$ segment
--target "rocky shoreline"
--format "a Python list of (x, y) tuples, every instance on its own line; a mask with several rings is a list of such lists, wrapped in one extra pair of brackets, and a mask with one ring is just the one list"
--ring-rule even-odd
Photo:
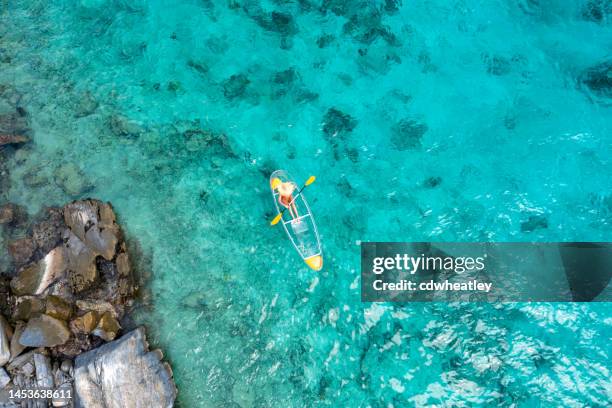
[[(7, 246), (13, 264), (0, 277), (0, 408), (11, 407), (172, 407), (176, 396), (176, 389), (169, 364), (163, 361), (163, 353), (159, 350), (149, 351), (144, 328), (140, 327), (125, 333), (132, 325), (127, 312), (134, 301), (137, 289), (125, 241), (111, 204), (88, 199), (69, 203), (62, 208), (48, 208), (37, 221), (29, 222), (25, 209), (13, 204), (0, 204), (0, 226), (12, 236)], [(17, 402), (14, 391), (34, 388), (64, 391), (47, 400)]]

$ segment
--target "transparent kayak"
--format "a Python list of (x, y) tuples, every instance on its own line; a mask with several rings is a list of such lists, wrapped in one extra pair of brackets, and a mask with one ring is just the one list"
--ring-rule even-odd
[(298, 194), (300, 187), (286, 171), (282, 170), (278, 170), (273, 172), (270, 178), (270, 185), (276, 209), (279, 213), (286, 208), (279, 201), (279, 194), (275, 186), (281, 183), (289, 182), (295, 185), (295, 189), (293, 195), (293, 199), (297, 209), (297, 217), (293, 217), (288, 208), (283, 214), (281, 221), (283, 227), (294, 247), (301, 257), (310, 268), (316, 271), (321, 270), (323, 265), (322, 253), (318, 231), (313, 217), (305, 197), (303, 193)]

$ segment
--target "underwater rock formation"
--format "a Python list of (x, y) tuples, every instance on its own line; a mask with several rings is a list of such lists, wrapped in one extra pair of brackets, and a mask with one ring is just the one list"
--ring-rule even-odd
[(506, 75), (510, 73), (512, 67), (510, 61), (506, 58), (497, 55), (491, 56), (487, 54), (483, 55), (483, 60), (487, 68), (487, 72), (492, 75), (497, 76), (501, 76)]
[(85, 193), (91, 190), (93, 186), (86, 182), (83, 172), (73, 163), (63, 163), (58, 167), (57, 167), (54, 173), (56, 184), (67, 194), (74, 197)]
[(76, 108), (75, 117), (79, 118), (87, 116), (93, 114), (98, 107), (98, 103), (90, 92), (85, 92), (78, 101)]
[(272, 98), (277, 98), (282, 96), (288, 93), (294, 84), (300, 80), (299, 75), (294, 68), (289, 68), (289, 69), (277, 72), (273, 75), (272, 79), (272, 83), (274, 87), (272, 94)]
[(21, 144), (26, 143), (30, 140), (26, 137), (21, 135), (16, 135), (0, 134), (0, 147), (5, 145), (16, 144)]
[(20, 224), (24, 220), (26, 212), (24, 208), (12, 203), (8, 203), (0, 206), (0, 224), (11, 225), (15, 225)]
[(19, 239), (9, 243), (8, 247), (8, 251), (16, 265), (21, 265), (26, 263), (34, 254), (37, 248), (36, 244), (32, 238), (27, 237), (25, 238)]
[[(385, 41), (387, 45), (395, 47), (401, 45), (399, 39), (383, 21), (384, 15), (376, 3), (365, 1), (359, 1), (358, 3), (339, 0), (324, 1), (320, 9), (321, 13), (325, 14), (329, 11), (338, 16), (343, 16), (348, 20), (343, 27), (343, 33), (349, 35), (357, 41), (363, 44), (368, 45), (372, 43), (379, 38)], [(394, 14), (397, 10), (397, 2), (394, 6), (393, 0), (387, 2), (385, 10), (388, 14)]]
[(278, 33), (284, 35), (292, 35), (297, 33), (298, 29), (292, 15), (282, 12), (274, 11), (270, 13), (256, 19), (256, 20), (264, 29)]
[(424, 180), (423, 185), (424, 187), (429, 188), (434, 188), (438, 186), (442, 183), (442, 178), (438, 176), (432, 176)]
[(285, 36), (293, 35), (298, 32), (298, 28), (292, 15), (283, 11), (275, 10), (271, 12), (266, 12), (259, 3), (250, 1), (243, 3), (242, 10), (261, 27), (266, 30), (272, 32)]
[(592, 21), (599, 23), (603, 23), (608, 22), (612, 14), (612, 1), (608, 0), (589, 0), (584, 6), (582, 11), (582, 15), (585, 20)]
[(528, 220), (521, 223), (521, 232), (532, 232), (538, 229), (544, 229), (548, 228), (548, 221), (546, 217), (542, 215), (533, 215), (529, 216)]
[(338, 137), (343, 138), (355, 128), (358, 124), (357, 120), (350, 115), (332, 107), (326, 113), (323, 118), (323, 131), (329, 140), (330, 139)]
[(27, 136), (31, 133), (27, 119), (27, 112), (22, 108), (17, 108), (14, 113), (0, 114), (0, 145), (12, 143), (23, 143), (27, 140)]
[(250, 82), (246, 75), (242, 74), (234, 74), (227, 79), (223, 83), (223, 92), (225, 97), (230, 100), (238, 98), (244, 95), (248, 86)]
[(322, 35), (318, 38), (316, 43), (319, 48), (324, 48), (332, 44), (335, 39), (334, 35), (329, 34), (326, 34)]
[(136, 122), (131, 120), (124, 116), (119, 114), (113, 114), (109, 119), (108, 125), (112, 133), (116, 136), (126, 138), (137, 138), (146, 131), (140, 124)]
[(272, 75), (271, 82), (272, 87), (271, 92), (271, 99), (277, 99), (290, 94), (295, 102), (298, 103), (310, 101), (318, 98), (319, 95), (309, 90), (305, 87), (301, 77), (298, 72), (293, 66), (291, 68), (281, 71), (276, 72)]
[(402, 151), (417, 148), (421, 146), (421, 139), (428, 130), (428, 126), (424, 123), (419, 122), (413, 119), (402, 119), (391, 128), (391, 142), (396, 149)]
[(588, 69), (581, 75), (580, 82), (588, 87), (596, 95), (608, 98), (612, 98), (612, 61), (605, 61)]
[(177, 393), (172, 377), (170, 366), (162, 361), (163, 355), (160, 350), (149, 351), (143, 328), (138, 328), (119, 339), (77, 357), (75, 361), (74, 377), (75, 381), (75, 406), (87, 408), (156, 407), (172, 407)]

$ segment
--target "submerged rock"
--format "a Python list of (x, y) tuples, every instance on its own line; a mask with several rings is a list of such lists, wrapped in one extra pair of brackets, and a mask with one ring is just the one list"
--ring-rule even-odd
[(369, 4), (364, 4), (365, 7), (354, 8), (349, 1), (342, 6), (349, 8), (346, 10), (331, 9), (337, 14), (345, 14), (348, 20), (343, 27), (343, 32), (351, 36), (357, 41), (365, 45), (370, 45), (380, 38), (391, 46), (397, 46), (401, 45), (400, 41), (396, 35), (392, 32), (390, 28), (383, 23), (382, 14), (373, 3)]
[(15, 112), (6, 114), (0, 114), (0, 139), (0, 147), (2, 144), (1, 142), (5, 136), (6, 144), (19, 143), (27, 142), (18, 140), (28, 139), (26, 135), (30, 133), (30, 130), (27, 122), (26, 113), (23, 108), (17, 108)]
[(70, 336), (70, 332), (65, 322), (46, 315), (41, 315), (41, 316), (30, 319), (20, 339), (20, 343), (24, 346), (31, 347), (52, 347), (66, 343)]
[(5, 205), (0, 206), (0, 224), (7, 224), (12, 223), (15, 217), (15, 211), (13, 205), (9, 204), (5, 204)]
[(352, 116), (341, 111), (335, 108), (329, 108), (323, 118), (323, 132), (328, 138), (343, 137), (354, 129), (358, 123)]
[(78, 196), (90, 190), (94, 187), (86, 181), (83, 172), (73, 163), (64, 163), (57, 168), (54, 173), (56, 184), (67, 194), (71, 196)]
[(292, 15), (285, 13), (277, 11), (273, 11), (266, 18), (262, 20), (263, 22), (262, 26), (268, 30), (276, 32), (285, 36), (294, 34), (298, 32), (298, 28)]
[(37, 246), (33, 239), (28, 237), (25, 237), (11, 242), (8, 246), (8, 251), (16, 265), (21, 265), (25, 264), (33, 257), (36, 250)]
[(126, 138), (137, 138), (145, 132), (145, 131), (139, 123), (132, 121), (125, 116), (116, 114), (111, 116), (109, 120), (109, 127), (112, 133), (116, 136)]
[(403, 119), (393, 126), (391, 130), (391, 142), (395, 147), (398, 150), (402, 151), (416, 148), (421, 146), (421, 139), (428, 130), (428, 126), (425, 124), (412, 119)]
[(324, 48), (332, 44), (335, 39), (335, 36), (330, 34), (324, 34), (319, 37), (316, 42), (318, 47), (320, 48)]
[(92, 114), (98, 108), (98, 104), (96, 100), (90, 92), (85, 92), (79, 100), (78, 104), (76, 108), (75, 116), (78, 118), (87, 116)]
[(608, 0), (590, 0), (584, 5), (582, 13), (583, 17), (587, 20), (592, 21), (599, 23), (607, 22), (612, 16), (612, 1)]
[(188, 66), (193, 69), (198, 73), (202, 75), (206, 75), (210, 69), (208, 65), (204, 62), (195, 61), (190, 59), (187, 63)]
[(488, 73), (495, 76), (501, 76), (509, 74), (511, 72), (512, 66), (509, 59), (501, 56), (490, 56), (486, 53), (483, 57), (483, 60), (486, 65)]
[(612, 61), (606, 61), (586, 70), (581, 76), (580, 81), (596, 94), (608, 98), (612, 97)]
[(240, 97), (244, 95), (248, 86), (250, 81), (246, 75), (242, 74), (235, 74), (223, 82), (223, 87), (224, 95), (226, 98), (231, 100)]
[(169, 366), (158, 359), (158, 353), (149, 352), (143, 328), (139, 328), (110, 343), (78, 356), (75, 361), (74, 379), (75, 393), (75, 407), (100, 408), (143, 407), (172, 407), (176, 396), (176, 389), (172, 377), (172, 372)]
[(0, 134), (0, 147), (2, 146), (14, 144), (21, 144), (29, 142), (29, 138), (25, 136), (21, 135), (16, 135)]
[(431, 176), (433, 177), (428, 177), (423, 183), (424, 187), (429, 188), (434, 188), (438, 186), (442, 183), (442, 178), (438, 176)]
[(48, 183), (49, 181), (45, 174), (43, 173), (42, 168), (38, 167), (39, 168), (32, 168), (26, 171), (23, 177), (23, 181), (26, 186), (34, 188), (40, 187)]
[(12, 203), (8, 203), (0, 206), (0, 224), (17, 225), (23, 223), (27, 217), (27, 213), (25, 209), (21, 206)]
[(277, 98), (284, 95), (289, 92), (292, 86), (300, 79), (297, 72), (294, 68), (290, 68), (283, 71), (279, 71), (274, 74), (272, 78), (272, 82), (275, 88), (272, 94), (273, 97)]
[(530, 232), (534, 231), (538, 229), (544, 229), (548, 228), (548, 221), (546, 217), (542, 215), (535, 215), (533, 216), (529, 216), (528, 220), (521, 223), (521, 232)]

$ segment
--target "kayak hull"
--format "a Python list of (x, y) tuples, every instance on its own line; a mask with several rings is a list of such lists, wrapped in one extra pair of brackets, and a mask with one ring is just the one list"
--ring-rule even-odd
[(282, 183), (292, 183), (295, 188), (293, 195), (293, 200), (297, 210), (297, 217), (292, 216), (288, 209), (284, 212), (280, 221), (294, 248), (307, 265), (313, 270), (318, 271), (322, 269), (323, 265), (323, 258), (319, 236), (315, 221), (305, 197), (303, 193), (298, 193), (300, 187), (290, 175), (285, 170), (276, 170), (270, 177), (270, 186), (276, 210), (279, 213), (286, 208), (279, 201), (278, 186)]

